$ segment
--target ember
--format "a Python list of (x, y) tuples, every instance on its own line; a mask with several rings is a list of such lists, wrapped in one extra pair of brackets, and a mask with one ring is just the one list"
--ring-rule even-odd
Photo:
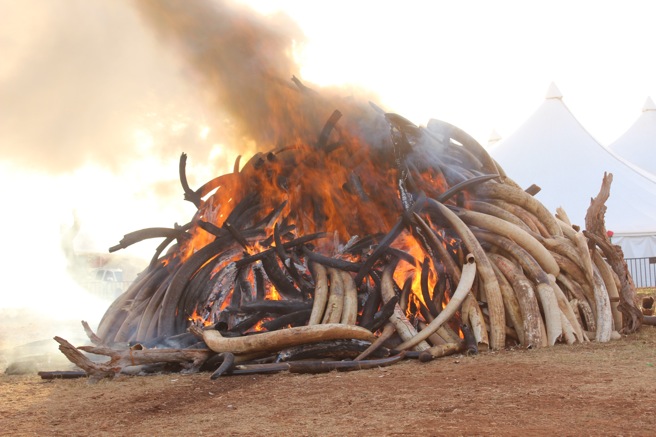
[[(431, 120), (425, 129), (374, 105), (349, 112), (342, 127), (342, 113), (336, 109), (314, 136), (301, 136), (253, 156), (242, 166), (238, 158), (233, 172), (220, 176), (193, 190), (186, 176), (186, 155), (181, 155), (179, 172), (184, 198), (199, 208), (188, 224), (167, 229), (153, 228), (127, 234), (111, 252), (149, 238), (164, 238), (149, 266), (108, 309), (95, 334), (86, 328), (95, 346), (80, 347), (84, 351), (111, 356), (109, 363), (92, 363), (66, 341), (58, 337), (63, 353), (94, 378), (112, 376), (134, 365), (148, 365), (150, 370), (160, 370), (164, 364), (189, 371), (207, 370), (219, 375), (275, 371), (308, 372), (357, 369), (387, 365), (412, 356), (424, 361), (444, 355), (517, 346), (529, 348), (546, 347), (562, 342), (608, 341), (619, 332), (634, 332), (642, 317), (633, 302), (630, 276), (611, 257), (602, 217), (592, 217), (585, 235), (570, 223), (562, 210), (554, 217), (539, 201), (512, 181), (476, 141), (460, 129), (442, 121)], [(295, 79), (299, 94), (323, 108), (326, 103)]]

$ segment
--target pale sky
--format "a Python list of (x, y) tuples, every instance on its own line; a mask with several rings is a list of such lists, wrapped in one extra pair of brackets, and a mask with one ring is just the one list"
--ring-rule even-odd
[(655, 5), (648, 1), (403, 1), (334, 0), (318, 8), (317, 3), (298, 0), (247, 0), (249, 4), (270, 12), (278, 8), (291, 16), (302, 28), (309, 40), (302, 58), (305, 76), (321, 83), (348, 83), (372, 89), (380, 95), (387, 109), (401, 114), (418, 124), (424, 124), (430, 118), (439, 118), (457, 125), (485, 144), (494, 128), (502, 137), (510, 135), (539, 106), (551, 82), (555, 82), (564, 96), (564, 101), (579, 120), (598, 141), (608, 144), (621, 135), (638, 116), (647, 97), (656, 97), (656, 53), (654, 49)]
[[(181, 151), (189, 152), (189, 177), (195, 186), (231, 168), (234, 156), (226, 154), (216, 133), (207, 130), (212, 114), (179, 60), (158, 43), (152, 31), (145, 27), (125, 0), (0, 0), (0, 181), (3, 205), (0, 226), (4, 232), (0, 263), (15, 276), (30, 276), (30, 284), (12, 282), (1, 290), (0, 308), (18, 300), (18, 296), (35, 295), (42, 286), (40, 277), (62, 277), (58, 245), (60, 228), (71, 225), (74, 210), (82, 223), (81, 249), (105, 251), (126, 233), (145, 227), (186, 223), (193, 213), (193, 207), (183, 202), (177, 177), (177, 163)], [(368, 1), (243, 0), (265, 13), (285, 13), (297, 23), (307, 40), (296, 48), (303, 79), (317, 84), (369, 89), (379, 95), (379, 105), (422, 125), (434, 117), (461, 127), (485, 145), (493, 129), (503, 137), (508, 136), (541, 105), (549, 84), (554, 81), (564, 96), (563, 100), (587, 130), (604, 145), (614, 141), (635, 121), (647, 96), (656, 97), (655, 13), (649, 1)], [(36, 273), (31, 263), (37, 262), (42, 266)], [(142, 251), (151, 255), (152, 245)]]

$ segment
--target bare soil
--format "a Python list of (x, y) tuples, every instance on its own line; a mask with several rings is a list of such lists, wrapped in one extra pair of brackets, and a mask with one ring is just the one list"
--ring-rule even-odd
[(86, 379), (47, 381), (33, 374), (18, 376), (0, 374), (0, 435), (72, 436), (92, 434), (96, 436), (263, 435), (275, 436), (374, 435), (656, 435), (656, 404), (653, 399), (656, 373), (656, 327), (644, 326), (638, 333), (604, 344), (594, 343), (529, 350), (517, 349), (482, 353), (474, 357), (452, 356), (426, 363), (410, 360), (386, 368), (314, 375), (287, 374), (223, 377), (211, 382), (208, 373), (189, 375), (124, 376), (90, 385)]

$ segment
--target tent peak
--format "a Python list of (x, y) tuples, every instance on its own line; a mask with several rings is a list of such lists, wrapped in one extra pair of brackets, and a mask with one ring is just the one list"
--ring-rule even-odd
[(488, 139), (488, 145), (490, 145), (494, 144), (498, 142), (502, 139), (501, 135), (494, 129), (493, 129)]
[(551, 82), (546, 94), (545, 99), (562, 99), (563, 95), (557, 87), (554, 82)]
[(656, 106), (651, 98), (652, 97), (647, 97), (642, 109), (643, 112), (652, 111), (656, 111)]

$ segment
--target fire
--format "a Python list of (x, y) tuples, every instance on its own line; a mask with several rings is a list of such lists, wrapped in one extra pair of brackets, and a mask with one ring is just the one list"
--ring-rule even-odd
[(282, 300), (282, 297), (274, 285), (271, 285), (267, 291), (266, 296), (266, 300)]
[[(457, 163), (477, 162), (462, 145), (453, 145), (448, 136), (440, 140), (423, 128), (359, 99), (316, 93), (294, 78), (292, 85), (279, 82), (266, 73), (262, 82), (252, 81), (249, 85), (265, 87), (238, 93), (239, 103), (250, 106), (246, 93), (259, 102), (243, 114), (251, 130), (243, 133), (242, 151), (258, 150), (243, 162), (239, 157), (232, 172), (221, 175), (194, 189), (186, 179), (186, 155), (181, 156), (179, 172), (185, 198), (198, 208), (169, 252), (156, 267), (165, 267), (173, 278), (163, 297), (157, 294), (167, 312), (175, 308), (174, 322), (161, 316), (162, 324), (152, 325), (158, 334), (171, 335), (184, 329), (184, 322), (216, 322), (240, 334), (266, 329), (265, 321), (292, 314), (305, 314), (313, 300), (316, 282), (311, 272), (313, 263), (347, 263), (346, 268), (335, 268), (351, 275), (357, 292), (346, 307), (362, 315), (357, 300), (363, 296), (362, 283), (369, 283), (373, 289), (384, 265), (399, 254), (401, 259), (394, 273), (396, 285), (405, 289), (403, 305), (409, 318), (420, 319), (426, 310), (436, 314), (444, 289), (437, 286), (445, 280), (438, 258), (432, 252), (423, 233), (444, 228), (431, 222), (426, 198), (439, 198), (441, 204), (458, 205), (463, 199), (439, 197), (469, 177), (470, 169), (457, 174)], [(444, 232), (434, 237), (458, 255), (458, 242)], [(390, 248), (368, 270), (362, 267), (378, 247)], [(380, 242), (394, 227), (400, 231), (384, 245)], [(416, 215), (426, 222), (423, 227), (412, 223)], [(278, 326), (288, 326), (308, 321), (283, 321)], [(481, 174), (490, 170), (479, 166), (475, 171)], [(143, 326), (142, 333), (149, 333), (150, 326)]]
[(195, 308), (193, 312), (188, 318), (188, 320), (193, 324), (195, 324), (205, 326), (209, 326), (212, 324), (211, 321), (207, 320), (202, 316), (198, 313), (196, 309)]
[(252, 328), (247, 331), (246, 332), (246, 333), (255, 332), (262, 332), (268, 330), (263, 326), (267, 321), (272, 320), (269, 318), (264, 318), (256, 323)]
[[(397, 284), (405, 284), (407, 280), (411, 280), (409, 303), (406, 307), (406, 316), (419, 318), (423, 318), (420, 313), (422, 307), (429, 308), (426, 298), (433, 300), (434, 289), (437, 283), (437, 274), (432, 268), (432, 263), (426, 255), (425, 251), (415, 237), (405, 232), (397, 241), (394, 247), (396, 247), (412, 256), (416, 262), (413, 265), (403, 261), (396, 269), (394, 275), (394, 279)], [(425, 277), (425, 283), (422, 285), (422, 273), (423, 269), (427, 269), (427, 273)]]

